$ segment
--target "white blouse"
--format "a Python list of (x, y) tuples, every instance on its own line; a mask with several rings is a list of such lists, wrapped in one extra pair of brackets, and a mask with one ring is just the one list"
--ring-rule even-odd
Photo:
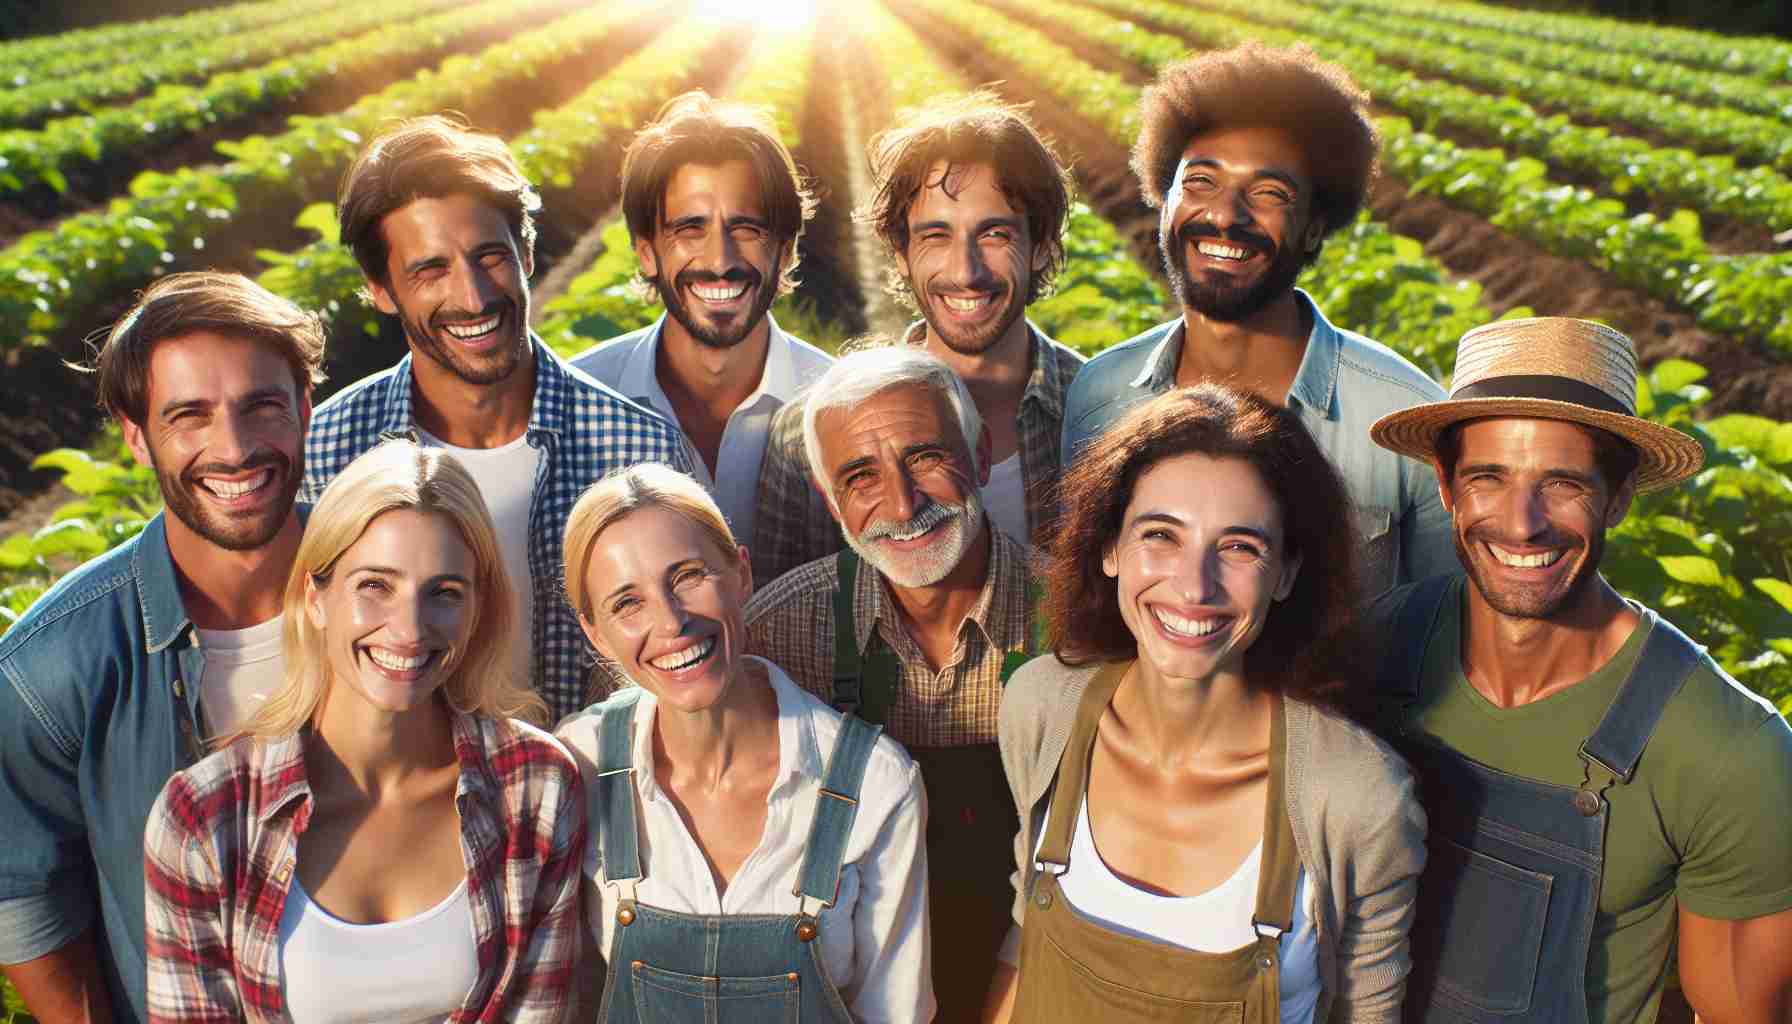
[[(820, 962), (858, 1022), (910, 1022), (931, 1019), (934, 1010), (928, 944), (924, 790), (918, 768), (899, 745), (886, 736), (879, 738), (866, 767), (858, 808), (846, 848), (837, 901), (820, 914)], [(670, 912), (714, 915), (798, 913), (798, 898), (793, 895), (826, 762), (840, 729), (842, 715), (799, 687), (777, 666), (756, 658), (765, 667), (778, 702), (779, 774), (769, 793), (766, 820), (760, 841), (722, 893), (717, 891), (708, 862), (653, 773), (655, 698), (644, 692), (634, 708), (633, 775), (640, 806), (642, 878), (635, 892), (639, 902)], [(620, 887), (606, 880), (594, 823), (583, 870), (596, 887), (587, 891), (587, 919), (606, 959), (612, 949)], [(602, 819), (595, 785), (601, 715), (589, 708), (564, 719), (555, 732), (579, 761), (593, 823)]]
[(438, 1024), (459, 1008), (479, 979), (479, 967), (471, 908), (465, 879), (439, 905), (403, 920), (377, 924), (355, 924), (339, 920), (310, 899), (295, 875), (284, 908), (278, 933), (287, 1015), (296, 1024), (357, 1024), (379, 1022), (398, 1024)]

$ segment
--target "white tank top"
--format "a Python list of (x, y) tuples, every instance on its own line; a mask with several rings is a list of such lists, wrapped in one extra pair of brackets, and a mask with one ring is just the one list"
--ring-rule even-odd
[(294, 875), (282, 915), (279, 934), (283, 987), (289, 1019), (298, 1024), (439, 1024), (459, 1008), (478, 980), (479, 968), (467, 884), (464, 880), (439, 905), (407, 919), (387, 923), (360, 925), (339, 920), (312, 901)]
[[(1059, 889), (1079, 915), (1119, 933), (1205, 953), (1227, 953), (1257, 941), (1252, 923), (1263, 852), (1261, 840), (1231, 877), (1204, 893), (1186, 897), (1168, 897), (1140, 889), (1114, 875), (1099, 855), (1093, 839), (1085, 800), (1080, 806), (1066, 873), (1058, 878)], [(1283, 1024), (1312, 1024), (1320, 991), (1317, 938), (1308, 908), (1309, 888), (1304, 868), (1297, 882), (1292, 928), (1280, 937), (1280, 1017)], [(1042, 823), (1039, 833), (1042, 839), (1047, 828)]]
[(1020, 456), (1018, 452), (991, 466), (989, 482), (980, 489), (987, 513), (997, 529), (1022, 545), (1028, 545), (1032, 542), (1027, 529), (1027, 504)]

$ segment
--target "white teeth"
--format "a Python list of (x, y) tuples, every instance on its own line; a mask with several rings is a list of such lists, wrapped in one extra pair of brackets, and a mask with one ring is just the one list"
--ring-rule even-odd
[(942, 295), (941, 299), (948, 308), (954, 311), (964, 313), (972, 312), (989, 301), (991, 296), (979, 296), (968, 299)]
[(715, 637), (711, 637), (703, 642), (676, 652), (649, 661), (650, 666), (663, 671), (677, 671), (696, 663), (709, 655), (716, 643)]
[(1226, 617), (1212, 617), (1200, 619), (1192, 619), (1179, 616), (1157, 607), (1153, 611), (1160, 623), (1173, 632), (1193, 637), (1199, 637), (1209, 635), (1217, 631), (1230, 620)]
[(1531, 555), (1516, 555), (1491, 544), (1487, 544), (1488, 549), (1494, 554), (1497, 561), (1506, 566), (1520, 568), (1537, 568), (1546, 567), (1553, 564), (1565, 553), (1561, 550), (1543, 552)]
[(269, 482), (272, 476), (272, 470), (268, 469), (246, 480), (240, 481), (230, 481), (214, 479), (205, 479), (201, 481), (206, 488), (219, 497), (226, 500), (233, 500), (255, 491)]
[(890, 539), (903, 542), (909, 541), (924, 536), (932, 531), (934, 524), (930, 524), (925, 527), (908, 533), (893, 533), (889, 534)]
[(723, 286), (714, 286), (692, 285), (691, 289), (702, 299), (713, 302), (722, 302), (731, 301), (743, 295), (747, 289), (747, 282), (739, 282), (733, 285)]
[(498, 325), (502, 317), (494, 316), (484, 320), (467, 324), (445, 324), (443, 328), (456, 338), (468, 341), (493, 331)]
[(1250, 255), (1250, 250), (1213, 241), (1204, 240), (1197, 243), (1197, 248), (1200, 253), (1212, 257), (1231, 260), (1243, 260)]
[(425, 653), (410, 657), (401, 657), (379, 648), (366, 648), (369, 658), (382, 668), (393, 671), (410, 671), (421, 667), (429, 658), (429, 654)]

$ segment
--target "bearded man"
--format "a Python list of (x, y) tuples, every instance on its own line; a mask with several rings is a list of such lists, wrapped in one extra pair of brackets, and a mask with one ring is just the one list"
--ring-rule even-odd
[(801, 406), (806, 455), (815, 483), (846, 538), (848, 549), (795, 568), (755, 594), (745, 611), (749, 650), (783, 667), (799, 683), (834, 706), (885, 726), (920, 765), (928, 799), (929, 899), (935, 913), (932, 956), (939, 1021), (977, 1020), (1005, 933), (1011, 856), (1004, 852), (1019, 824), (996, 747), (998, 711), (1005, 676), (1034, 653), (1025, 551), (1020, 543), (992, 527), (981, 492), (990, 472), (991, 438), (965, 385), (941, 360), (916, 347), (893, 345), (845, 355), (823, 374)]
[(1453, 563), (1447, 520), (1425, 466), (1374, 446), (1367, 428), (1382, 415), (1443, 396), (1438, 384), (1405, 359), (1372, 340), (1332, 325), (1294, 281), (1319, 252), (1326, 236), (1350, 224), (1365, 200), (1379, 148), (1366, 94), (1338, 66), (1320, 61), (1304, 45), (1281, 50), (1249, 43), (1166, 66), (1141, 100), (1141, 130), (1131, 158), (1145, 202), (1160, 209), (1160, 247), (1182, 316), (1099, 354), (1079, 373), (1066, 398), (1061, 456), (1067, 466), (1082, 447), (1134, 405), (1176, 386), (1215, 381), (1294, 409), (1342, 475), (1356, 505), (1354, 525), (1363, 541), (1366, 596), (1448, 569)]
[(698, 457), (693, 469), (697, 479), (713, 494), (737, 540), (756, 551), (755, 512), (760, 466), (774, 415), (833, 361), (824, 352), (782, 331), (769, 311), (774, 300), (796, 286), (797, 242), (816, 204), (766, 110), (715, 100), (698, 90), (673, 99), (631, 141), (622, 166), (622, 206), (639, 263), (641, 283), (657, 295), (667, 311), (651, 326), (601, 343), (572, 359), (574, 366), (677, 424)]

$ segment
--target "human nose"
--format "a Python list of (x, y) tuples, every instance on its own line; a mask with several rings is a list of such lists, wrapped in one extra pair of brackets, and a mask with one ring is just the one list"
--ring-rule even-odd
[(676, 593), (667, 590), (660, 599), (652, 602), (650, 628), (655, 632), (668, 637), (675, 637), (682, 634), (690, 617), (685, 608), (682, 601)]
[(916, 485), (906, 467), (898, 466), (894, 472), (884, 474), (881, 484), (880, 501), (891, 517), (899, 521), (907, 521), (913, 518), (917, 510), (924, 502), (920, 499)]
[(1185, 552), (1177, 561), (1174, 569), (1176, 590), (1183, 599), (1194, 605), (1202, 605), (1212, 603), (1218, 595), (1220, 568), (1218, 552), (1198, 549)]
[(734, 267), (740, 260), (740, 246), (729, 230), (724, 229), (710, 232), (706, 235), (702, 252), (705, 270), (717, 274), (721, 274)]
[(388, 634), (398, 643), (414, 644), (421, 640), (426, 616), (422, 595), (417, 593), (406, 593), (390, 603), (385, 627)]
[(952, 247), (952, 255), (948, 268), (949, 279), (956, 285), (967, 287), (981, 283), (988, 275), (988, 267), (975, 238), (971, 237), (964, 240), (962, 244)]
[(498, 290), (487, 269), (477, 261), (463, 261), (454, 279), (454, 290), (451, 300), (467, 313), (476, 314), (483, 312), (497, 294)]
[(1200, 217), (1222, 234), (1228, 229), (1236, 225), (1249, 226), (1255, 222), (1243, 190), (1221, 187), (1204, 204)]
[(1503, 495), (1499, 514), (1503, 531), (1509, 539), (1527, 539), (1540, 535), (1548, 529), (1548, 519), (1543, 496), (1538, 489), (1529, 487), (1512, 487)]
[(256, 448), (253, 428), (244, 415), (234, 409), (226, 411), (215, 419), (211, 433), (207, 440), (208, 454), (217, 461), (240, 467)]

